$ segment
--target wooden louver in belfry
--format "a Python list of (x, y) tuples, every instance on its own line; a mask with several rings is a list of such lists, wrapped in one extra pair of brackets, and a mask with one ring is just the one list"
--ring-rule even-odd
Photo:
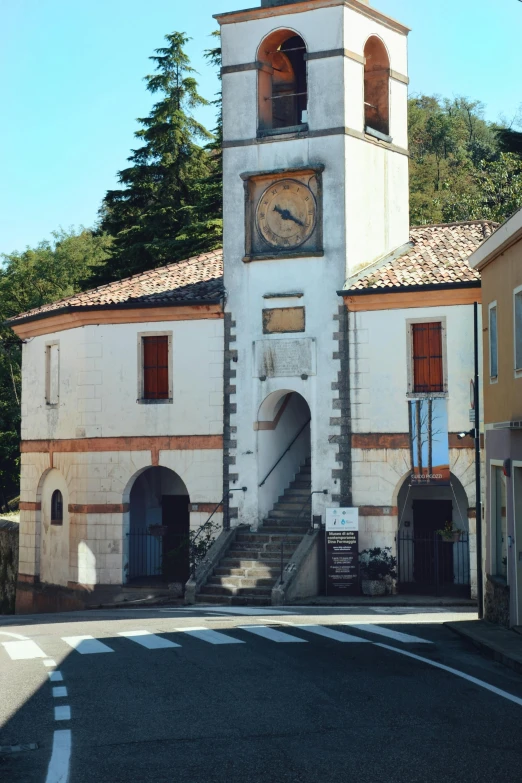
[(143, 372), (144, 382), (143, 387), (144, 399), (152, 400), (169, 399), (168, 356), (168, 336), (143, 337)]
[(413, 325), (412, 329), (413, 337), (414, 392), (423, 393), (436, 392), (444, 392), (442, 344), (442, 323), (423, 323)]

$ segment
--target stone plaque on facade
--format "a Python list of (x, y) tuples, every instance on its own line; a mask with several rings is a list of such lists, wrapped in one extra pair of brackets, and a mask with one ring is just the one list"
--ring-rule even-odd
[(284, 339), (256, 341), (254, 345), (255, 349), (255, 376), (262, 378), (308, 376), (316, 374), (315, 353), (315, 341), (308, 338), (301, 339)]

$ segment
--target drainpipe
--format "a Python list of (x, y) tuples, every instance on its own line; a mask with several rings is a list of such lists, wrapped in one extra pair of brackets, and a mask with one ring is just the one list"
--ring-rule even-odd
[(484, 610), (483, 589), (482, 552), (482, 515), (481, 492), (481, 466), (480, 443), (480, 417), (479, 368), (478, 312), (478, 303), (474, 302), (474, 360), (475, 364), (474, 379), (474, 394), (475, 426), (474, 430), (475, 442), (476, 497), (476, 545), (477, 567), (478, 618), (483, 619)]

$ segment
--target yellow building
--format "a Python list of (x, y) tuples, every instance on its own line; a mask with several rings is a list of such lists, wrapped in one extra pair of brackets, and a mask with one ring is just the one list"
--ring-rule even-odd
[(481, 274), (483, 313), (485, 459), (486, 473), (485, 523), (486, 529), (485, 569), (486, 573), (485, 618), (508, 626), (522, 625), (522, 210), (519, 210), (476, 250), (469, 262)]

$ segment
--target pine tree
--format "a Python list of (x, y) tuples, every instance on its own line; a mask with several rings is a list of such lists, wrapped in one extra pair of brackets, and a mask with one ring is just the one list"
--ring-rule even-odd
[[(209, 168), (207, 176), (195, 184), (198, 193), (197, 198), (197, 206), (192, 215), (193, 220), (180, 235), (178, 238), (184, 242), (186, 252), (185, 257), (193, 256), (222, 247), (223, 227), (223, 166), (222, 143), (223, 137), (222, 114), (222, 86), (211, 104), (217, 108), (216, 128), (213, 130), (211, 139), (205, 148), (208, 154), (208, 164)], [(205, 51), (205, 57), (210, 64), (216, 68), (221, 82), (221, 61), (220, 32), (216, 31), (211, 35), (218, 39), (219, 45)]]
[(183, 33), (175, 32), (166, 36), (167, 45), (156, 50), (151, 59), (155, 64), (155, 74), (145, 77), (148, 91), (161, 98), (153, 107), (149, 116), (138, 120), (142, 127), (134, 134), (144, 145), (133, 151), (128, 160), (133, 165), (119, 172), (119, 181), (124, 188), (110, 191), (106, 194), (101, 211), (101, 228), (114, 237), (111, 261), (98, 277), (97, 282), (119, 278), (188, 257), (187, 237), (191, 224), (199, 222), (202, 180), (209, 175), (212, 166), (209, 152), (197, 142), (208, 142), (213, 136), (191, 115), (193, 110), (208, 103), (199, 95), (193, 69), (183, 48), (189, 40)]

